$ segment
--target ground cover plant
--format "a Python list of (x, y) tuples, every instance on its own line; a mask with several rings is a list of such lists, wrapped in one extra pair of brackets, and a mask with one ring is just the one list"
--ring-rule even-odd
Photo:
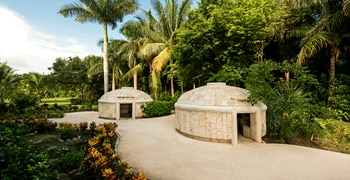
[(60, 128), (58, 129), (58, 124), (45, 120), (38, 120), (29, 122), (13, 121), (0, 121), (0, 169), (1, 179), (122, 179), (145, 179), (142, 173), (133, 172), (126, 162), (122, 162), (119, 157), (115, 152), (114, 148), (116, 141), (116, 136), (115, 132), (117, 125), (113, 123), (96, 126), (95, 122), (89, 125), (95, 129), (92, 131), (87, 128), (88, 124), (83, 122), (76, 125), (65, 123), (59, 124)]

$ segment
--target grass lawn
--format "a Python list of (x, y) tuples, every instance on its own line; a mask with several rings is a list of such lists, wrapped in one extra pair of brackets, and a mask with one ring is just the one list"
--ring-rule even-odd
[(336, 127), (341, 127), (334, 132), (330, 132), (330, 134), (322, 137), (315, 137), (313, 140), (304, 138), (303, 139), (297, 138), (296, 138), (290, 143), (292, 144), (310, 147), (321, 149), (338, 152), (349, 154), (350, 154), (350, 124), (349, 122), (337, 121), (333, 121), (340, 126)]
[(265, 137), (263, 138), (265, 142), (270, 143), (286, 143), (296, 145), (303, 146), (320, 149), (321, 149), (349, 154), (350, 154), (350, 122), (337, 121), (333, 121), (338, 125), (340, 131), (329, 132), (330, 134), (320, 137), (313, 137), (312, 139), (309, 137), (300, 138), (297, 137), (292, 140), (288, 142), (285, 142), (278, 139), (268, 138), (270, 137)]
[(60, 97), (56, 98), (50, 98), (42, 99), (42, 103), (40, 104), (45, 104), (45, 103), (49, 105), (52, 105), (56, 103), (58, 105), (67, 105), (71, 104), (70, 102), (72, 98), (73, 97)]

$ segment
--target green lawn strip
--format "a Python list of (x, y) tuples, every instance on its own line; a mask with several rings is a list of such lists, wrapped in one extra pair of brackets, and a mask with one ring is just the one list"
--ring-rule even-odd
[(48, 98), (40, 100), (43, 102), (40, 104), (46, 104), (44, 103), (51, 105), (55, 104), (60, 105), (67, 105), (71, 104), (70, 99), (71, 101), (72, 97), (61, 97), (57, 98)]

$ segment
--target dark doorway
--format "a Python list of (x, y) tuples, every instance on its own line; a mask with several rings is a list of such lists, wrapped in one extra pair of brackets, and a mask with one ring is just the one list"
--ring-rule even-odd
[(120, 104), (120, 118), (132, 118), (132, 104)]
[(238, 132), (240, 135), (244, 135), (243, 128), (244, 130), (244, 125), (246, 129), (247, 127), (250, 128), (250, 114), (248, 113), (237, 113), (237, 124)]

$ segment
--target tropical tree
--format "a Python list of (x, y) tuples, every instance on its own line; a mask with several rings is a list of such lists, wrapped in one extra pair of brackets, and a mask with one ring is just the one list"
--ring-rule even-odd
[(77, 57), (61, 58), (57, 58), (52, 67), (50, 68), (53, 70), (52, 75), (53, 75), (55, 79), (57, 84), (59, 84), (67, 90), (70, 90), (75, 93), (75, 96), (79, 96), (84, 98), (86, 97), (86, 93), (88, 86), (89, 81), (87, 71), (88, 73), (88, 68), (85, 62), (78, 57), (76, 56)]
[(128, 39), (128, 42), (124, 44), (121, 48), (121, 53), (123, 58), (127, 59), (130, 70), (124, 75), (124, 79), (129, 79), (133, 78), (134, 89), (138, 89), (138, 74), (142, 72), (145, 67), (149, 67), (150, 72), (152, 71), (151, 66), (152, 62), (152, 58), (141, 58), (142, 54), (140, 52), (142, 48), (147, 44), (153, 42), (153, 40), (146, 37), (145, 32), (145, 27), (152, 29), (152, 22), (147, 18), (137, 15), (136, 20), (131, 20), (125, 23), (119, 31)]
[[(163, 5), (159, 0), (152, 0), (151, 3), (154, 11), (154, 15), (151, 10), (147, 11), (143, 9), (146, 19), (142, 25), (142, 29), (143, 37), (148, 39), (152, 41), (141, 48), (139, 52), (141, 58), (146, 59), (152, 59), (151, 81), (150, 85), (153, 90), (156, 100), (159, 89), (160, 83), (160, 73), (168, 62), (173, 63), (173, 62), (170, 56), (171, 49), (174, 43), (175, 38), (180, 29), (180, 25), (186, 20), (187, 14), (190, 10), (192, 1), (190, 0), (183, 0), (181, 3), (176, 0), (165, 0)], [(174, 88), (173, 77), (170, 77), (171, 81), (171, 94), (174, 95)]]
[(109, 61), (111, 65), (112, 69), (112, 90), (115, 90), (116, 88), (116, 82), (119, 88), (120, 87), (126, 84), (123, 81), (123, 77), (128, 68), (127, 64), (128, 64), (122, 56), (122, 46), (128, 42), (124, 40), (111, 40), (109, 44)]
[(107, 27), (110, 26), (114, 30), (117, 26), (117, 21), (121, 22), (124, 16), (128, 14), (133, 13), (137, 10), (138, 6), (136, 0), (79, 0), (80, 3), (67, 4), (61, 7), (58, 13), (59, 13), (65, 17), (75, 17), (75, 21), (83, 23), (86, 22), (96, 22), (103, 25), (104, 34), (103, 39), (104, 39), (103, 54), (103, 60), (104, 82), (104, 93), (108, 93), (108, 36)]
[(350, 17), (348, 16), (350, 12), (348, 0), (343, 1), (341, 0), (324, 0), (320, 1), (315, 1), (311, 3), (309, 8), (314, 8), (313, 14), (314, 20), (314, 24), (309, 28), (304, 37), (301, 41), (301, 49), (298, 57), (298, 61), (300, 64), (304, 63), (309, 59), (313, 57), (317, 54), (326, 53), (326, 57), (329, 57), (329, 87), (328, 103), (330, 103), (332, 95), (332, 84), (334, 81), (336, 73), (336, 63), (340, 55), (344, 40), (350, 38), (350, 28), (348, 25), (350, 22)]
[(102, 96), (104, 91), (102, 86), (102, 89), (100, 85), (101, 84), (103, 83), (103, 58), (99, 56), (91, 55), (87, 56), (86, 56), (83, 61), (87, 69), (88, 84), (87, 89), (88, 87), (87, 95), (86, 97), (90, 99), (92, 98), (96, 98), (97, 99)]
[(43, 86), (43, 78), (44, 76), (38, 73), (30, 73), (29, 76), (29, 85), (33, 91), (34, 95), (36, 96), (39, 103), (41, 102), (41, 98), (40, 93), (41, 89)]
[(172, 58), (176, 60), (175, 65), (180, 78), (184, 82), (188, 85), (202, 85), (208, 82), (215, 81), (220, 81), (227, 82), (231, 85), (239, 86), (243, 84), (239, 80), (245, 68), (257, 61), (262, 61), (264, 58), (264, 49), (271, 40), (274, 34), (283, 23), (284, 12), (281, 5), (276, 0), (227, 0), (215, 1), (203, 0), (199, 7), (190, 12), (189, 19), (182, 28), (176, 39), (176, 44), (173, 48)]
[(137, 61), (140, 59), (137, 55), (140, 49), (143, 45), (145, 41), (145, 39), (141, 38), (138, 39), (135, 39), (128, 42), (124, 44), (121, 48), (121, 52), (123, 57), (127, 60), (130, 70), (124, 74), (123, 79), (129, 79), (133, 78), (133, 85), (134, 89), (138, 89), (138, 85), (137, 83), (138, 79), (137, 77), (138, 73), (142, 72), (145, 63)]
[(18, 80), (14, 74), (15, 71), (10, 67), (7, 64), (7, 62), (0, 62), (0, 105), (3, 104), (4, 104), (5, 92), (9, 88), (11, 84)]

